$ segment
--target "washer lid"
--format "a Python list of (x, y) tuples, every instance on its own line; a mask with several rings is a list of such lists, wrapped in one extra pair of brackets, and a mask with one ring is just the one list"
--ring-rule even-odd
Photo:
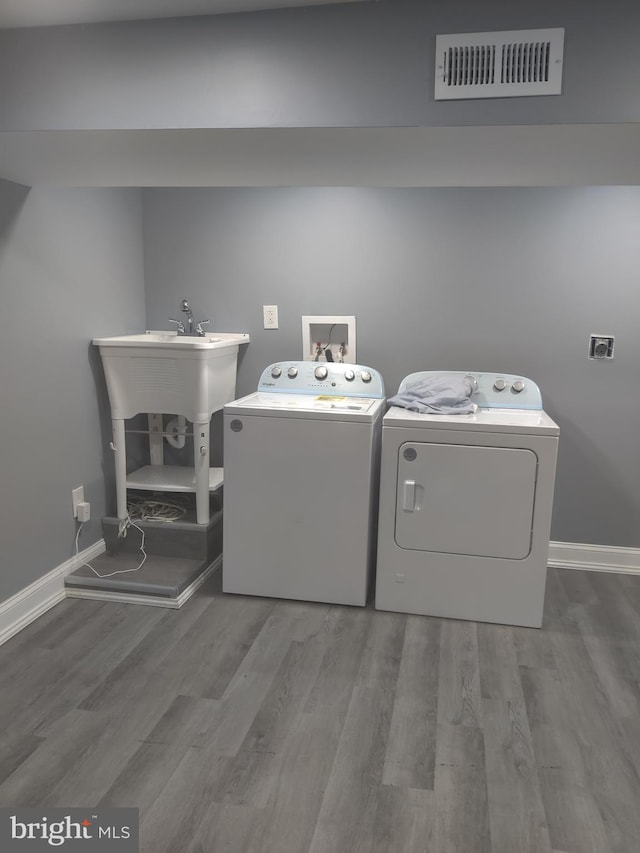
[(559, 435), (559, 426), (542, 410), (528, 410), (493, 408), (482, 408), (471, 414), (450, 415), (417, 413), (403, 408), (392, 406), (385, 415), (383, 421), (383, 426), (455, 430), (468, 430), (482, 432), (494, 432), (545, 435)]
[(381, 399), (354, 397), (344, 397), (336, 395), (317, 395), (270, 392), (256, 392), (225, 405), (224, 409), (225, 413), (237, 416), (241, 414), (250, 415), (311, 418), (332, 418), (336, 420), (372, 420), (385, 405), (385, 401)]

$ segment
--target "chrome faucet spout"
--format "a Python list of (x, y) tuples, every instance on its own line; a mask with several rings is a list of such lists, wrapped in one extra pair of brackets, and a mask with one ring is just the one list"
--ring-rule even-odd
[(176, 323), (177, 327), (177, 334), (182, 335), (206, 337), (204, 327), (212, 322), (208, 319), (195, 323), (192, 311), (187, 300), (183, 299), (180, 304), (180, 309), (186, 316), (185, 322), (169, 318), (171, 323)]
[(187, 325), (188, 327), (185, 333), (189, 335), (193, 335), (193, 325), (194, 327), (193, 315), (188, 302), (186, 299), (182, 299), (180, 310), (187, 315)]

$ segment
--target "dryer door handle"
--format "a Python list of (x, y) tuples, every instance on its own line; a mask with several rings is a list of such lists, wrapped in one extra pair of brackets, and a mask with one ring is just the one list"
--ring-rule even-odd
[(403, 486), (403, 511), (413, 512), (416, 507), (416, 484), (415, 480), (405, 480)]

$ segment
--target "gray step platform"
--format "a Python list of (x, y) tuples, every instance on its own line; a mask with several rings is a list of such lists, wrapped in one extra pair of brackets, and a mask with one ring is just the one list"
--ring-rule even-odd
[[(130, 526), (125, 537), (118, 537), (120, 519), (113, 517), (104, 517), (101, 523), (107, 552), (90, 560), (95, 572), (87, 566), (81, 566), (65, 578), (66, 596), (179, 608), (222, 562), (222, 513), (219, 500), (212, 501), (210, 521), (204, 526), (195, 522), (195, 504), (186, 503), (187, 514), (179, 520), (168, 522), (135, 520), (136, 527)], [(142, 541), (141, 529), (144, 533), (144, 550), (148, 556), (140, 570), (134, 571), (142, 559), (140, 548)]]
[(91, 564), (95, 572), (87, 566), (82, 566), (64, 578), (67, 597), (107, 600), (167, 607), (178, 609), (221, 564), (221, 554), (212, 562), (176, 557), (149, 555), (141, 568), (136, 571), (126, 571), (136, 568), (142, 558), (141, 554), (112, 554), (104, 553), (92, 559)]
[[(118, 590), (133, 593), (176, 598), (207, 566), (203, 561), (186, 558), (149, 555), (141, 569), (127, 572), (128, 569), (135, 569), (142, 559), (142, 554), (123, 554), (113, 555), (106, 553), (92, 559), (91, 564), (99, 575), (106, 575), (100, 578), (86, 566), (82, 566), (65, 578), (65, 586), (83, 587), (106, 590)], [(126, 573), (112, 575), (115, 572), (126, 572)]]
[[(184, 520), (167, 522), (136, 520), (136, 524), (145, 532), (145, 549), (147, 553), (211, 562), (222, 552), (222, 511), (218, 509), (214, 511), (207, 525), (197, 525), (188, 515)], [(126, 537), (118, 537), (120, 521), (114, 517), (105, 517), (102, 521), (103, 535), (108, 553), (116, 554), (138, 554), (141, 541), (141, 533), (134, 527), (129, 527)]]

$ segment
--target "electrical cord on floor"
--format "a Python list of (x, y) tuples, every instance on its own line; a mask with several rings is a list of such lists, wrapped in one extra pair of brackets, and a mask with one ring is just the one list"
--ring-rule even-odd
[[(120, 574), (136, 572), (142, 568), (148, 556), (144, 548), (145, 540), (145, 532), (133, 519), (148, 521), (171, 522), (183, 517), (187, 512), (186, 508), (178, 504), (162, 501), (156, 501), (134, 496), (127, 501), (127, 517), (121, 521), (118, 530), (118, 538), (125, 538), (129, 527), (135, 527), (141, 534), (141, 543), (139, 549), (143, 556), (142, 560), (136, 568), (119, 570), (105, 574), (101, 574), (87, 562), (82, 562), (81, 565), (87, 567), (99, 578), (106, 578)], [(79, 557), (79, 535), (85, 523), (81, 522), (78, 528), (75, 539), (75, 554)]]
[[(145, 534), (143, 529), (131, 519), (130, 514), (121, 523), (118, 534), (119, 537), (126, 536), (126, 532), (129, 526), (135, 527), (141, 534), (141, 543), (139, 549), (144, 556), (136, 568), (119, 570), (105, 574), (101, 574), (92, 566), (88, 563), (83, 561), (81, 565), (88, 568), (99, 578), (107, 578), (119, 574), (136, 572), (140, 570), (144, 564), (147, 558), (147, 554), (144, 548), (145, 538)], [(79, 546), (78, 542), (80, 533), (86, 522), (81, 522), (78, 528), (75, 539), (75, 550), (76, 556), (79, 556)]]

